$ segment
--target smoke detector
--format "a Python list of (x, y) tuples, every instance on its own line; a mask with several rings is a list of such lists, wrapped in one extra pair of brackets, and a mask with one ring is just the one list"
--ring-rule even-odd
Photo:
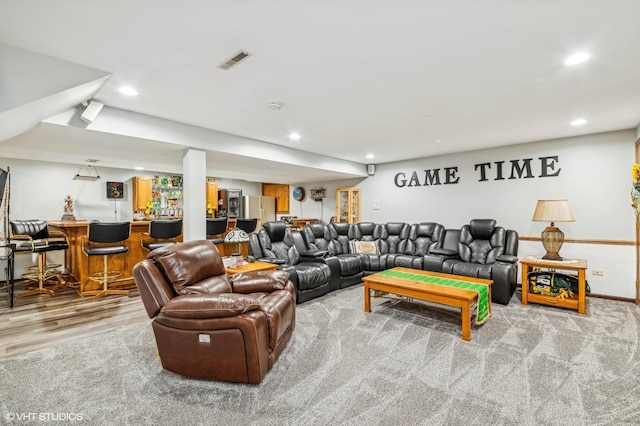
[(281, 109), (282, 109), (283, 105), (281, 102), (273, 101), (267, 103), (267, 106), (270, 110), (277, 111)]

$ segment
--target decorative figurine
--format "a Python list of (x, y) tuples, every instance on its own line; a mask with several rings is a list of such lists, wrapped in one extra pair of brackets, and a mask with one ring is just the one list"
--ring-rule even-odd
[(71, 195), (67, 195), (64, 201), (64, 213), (62, 217), (62, 221), (76, 221), (76, 219), (74, 215), (73, 202)]

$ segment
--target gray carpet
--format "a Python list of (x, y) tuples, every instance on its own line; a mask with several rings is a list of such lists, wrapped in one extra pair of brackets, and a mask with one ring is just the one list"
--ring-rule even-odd
[(522, 306), (516, 294), (509, 306), (493, 305), (493, 317), (481, 326), (473, 326), (471, 343), (460, 340), (460, 315), (442, 308), (411, 303), (393, 298), (375, 298), (372, 313), (363, 313), (362, 287), (358, 285), (306, 303), (297, 307), (297, 329), (283, 354), (260, 386), (209, 382), (189, 379), (161, 370), (150, 325), (129, 327), (0, 361), (0, 422), (11, 424), (36, 424), (42, 417), (32, 421), (11, 420), (11, 415), (37, 414), (82, 417), (82, 421), (53, 421), (57, 424), (164, 425), (248, 425), (465, 425), (470, 423), (500, 425), (575, 425), (640, 424), (640, 357), (638, 353), (640, 309), (630, 303), (589, 298), (587, 317), (571, 311), (537, 305)]

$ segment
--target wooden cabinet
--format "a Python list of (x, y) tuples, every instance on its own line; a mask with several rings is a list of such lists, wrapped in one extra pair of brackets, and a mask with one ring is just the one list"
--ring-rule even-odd
[(132, 180), (133, 180), (133, 185), (132, 208), (134, 212), (143, 212), (146, 208), (147, 202), (152, 201), (152, 178), (146, 177), (135, 176)]
[(276, 214), (288, 214), (290, 209), (289, 202), (289, 194), (290, 190), (289, 185), (284, 184), (280, 184), (262, 183), (262, 196), (272, 196), (276, 198)]
[(338, 188), (336, 192), (336, 222), (344, 222), (354, 224), (360, 222), (360, 204), (359, 189), (355, 188)]
[(209, 205), (213, 206), (212, 207), (213, 211), (210, 215), (212, 217), (216, 217), (216, 211), (218, 208), (218, 186), (217, 182), (215, 178), (211, 180), (207, 180), (206, 185), (206, 196), (207, 210), (209, 210)]

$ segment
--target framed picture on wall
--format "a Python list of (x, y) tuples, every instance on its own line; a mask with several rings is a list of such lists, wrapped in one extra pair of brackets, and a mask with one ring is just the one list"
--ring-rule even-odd
[(107, 198), (110, 199), (118, 199), (123, 198), (124, 192), (124, 187), (123, 182), (107, 182), (106, 184)]

